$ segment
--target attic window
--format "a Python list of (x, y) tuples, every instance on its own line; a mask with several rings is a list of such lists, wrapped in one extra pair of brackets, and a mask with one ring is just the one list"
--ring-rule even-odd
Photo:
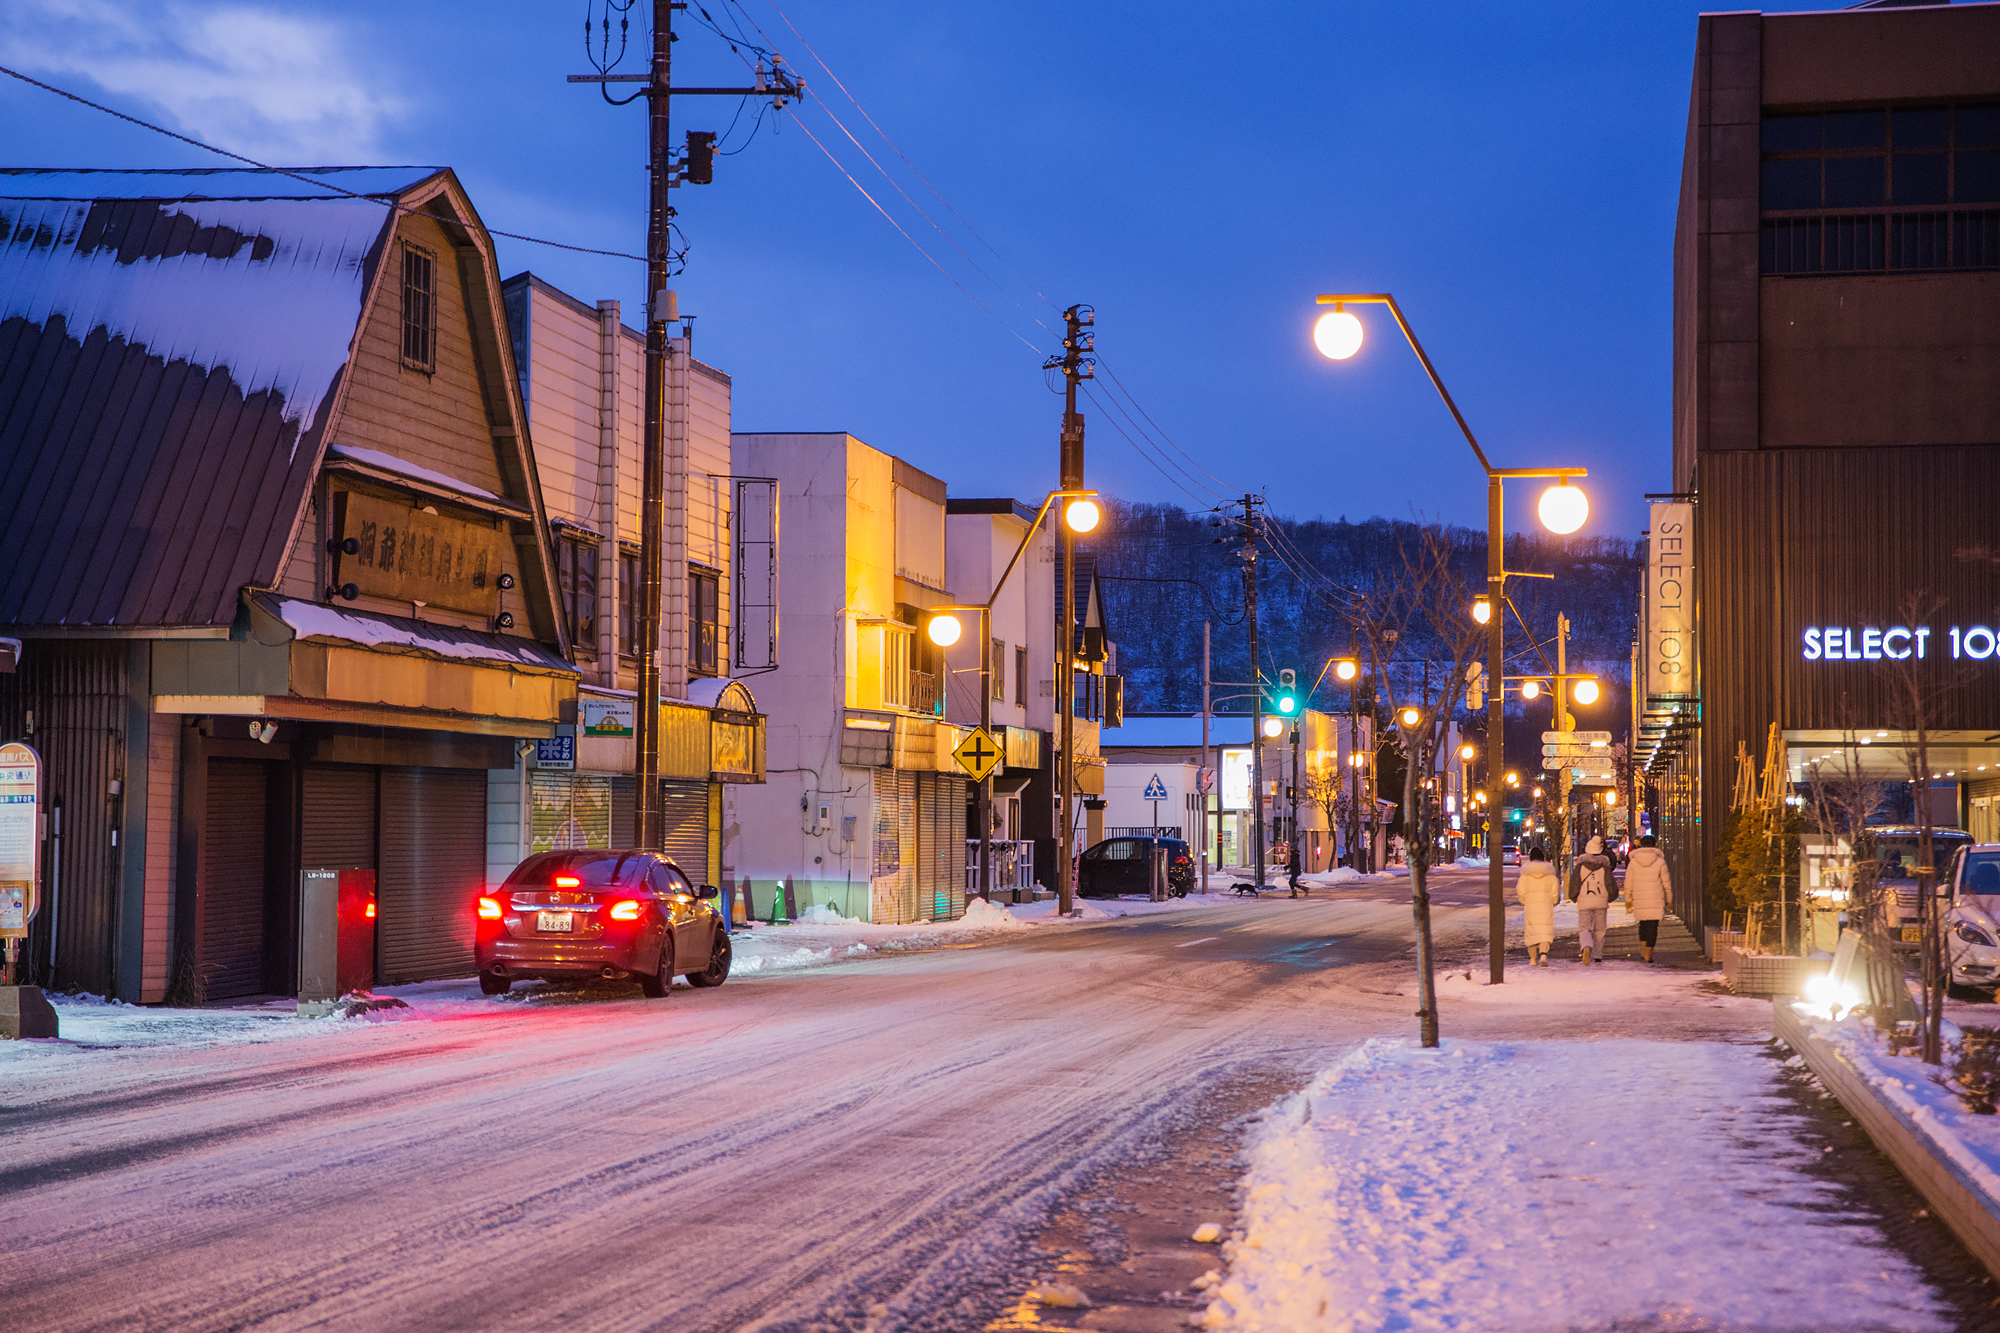
[(402, 306), (402, 361), (405, 366), (428, 373), (436, 370), (436, 326), (435, 259), (431, 252), (405, 243), (403, 249)]

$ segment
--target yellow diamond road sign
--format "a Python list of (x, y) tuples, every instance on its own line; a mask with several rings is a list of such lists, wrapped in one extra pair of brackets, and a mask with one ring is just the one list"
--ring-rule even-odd
[(973, 782), (983, 781), (1001, 762), (1004, 756), (1001, 748), (992, 736), (982, 728), (974, 727), (954, 750), (953, 757)]

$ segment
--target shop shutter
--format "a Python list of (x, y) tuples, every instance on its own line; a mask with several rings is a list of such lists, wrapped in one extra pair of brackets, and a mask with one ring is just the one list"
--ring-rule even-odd
[(303, 771), (301, 818), (301, 866), (305, 868), (373, 869), (377, 861), (377, 770), (372, 767), (345, 767), (310, 765)]
[(873, 774), (875, 812), (871, 872), (871, 919), (880, 924), (904, 924), (917, 921), (917, 774), (891, 770), (879, 770)]
[(662, 848), (694, 885), (711, 883), (709, 863), (709, 789), (706, 783), (662, 781)]
[(267, 782), (265, 765), (259, 761), (210, 759), (208, 772), (203, 837), (203, 874), (200, 922), (202, 993), (209, 1000), (256, 994), (264, 989)]
[(486, 773), (479, 770), (384, 768), (381, 772), (380, 863), (378, 867), (378, 977), (385, 984), (470, 974), (474, 969), (473, 944), (476, 900), (485, 885)]

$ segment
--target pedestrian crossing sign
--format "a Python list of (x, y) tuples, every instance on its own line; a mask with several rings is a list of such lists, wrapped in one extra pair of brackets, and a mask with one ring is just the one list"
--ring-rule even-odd
[(1142, 799), (1150, 801), (1159, 801), (1169, 799), (1167, 791), (1159, 775), (1154, 774), (1146, 788)]
[(1004, 751), (984, 728), (974, 727), (953, 751), (953, 759), (974, 783), (982, 781), (1002, 762)]

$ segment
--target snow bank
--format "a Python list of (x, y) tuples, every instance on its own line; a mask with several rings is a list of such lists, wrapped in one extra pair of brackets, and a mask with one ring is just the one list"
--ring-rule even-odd
[(1871, 1227), (1836, 1213), (1838, 1190), (1804, 1173), (1817, 1148), (1796, 1140), (1798, 1121), (1774, 1096), (1774, 1062), (1752, 1047), (1708, 1042), (1454, 1042), (1426, 1052), (1407, 1039), (1375, 1038), (1271, 1111), (1251, 1138), (1240, 1233), (1224, 1247), (1232, 1266), (1203, 1318), (1207, 1327), (1251, 1333), (1360, 1333), (1364, 1330), (1536, 1330), (1605, 1327), (1940, 1330), (1949, 1326), (1923, 1280)]
[(1327, 871), (1300, 875), (1299, 883), (1313, 887), (1334, 887), (1344, 884), (1359, 882), (1369, 877), (1351, 867), (1334, 867)]
[(172, 1009), (133, 1005), (89, 995), (51, 994), (47, 996), (57, 1012), (58, 1038), (0, 1042), (0, 1066), (115, 1048), (206, 1047), (322, 1037), (337, 1033), (347, 1025), (339, 1021), (297, 1021), (292, 1004), (240, 1009)]
[[(1956, 1093), (1933, 1082), (1931, 1076), (1944, 1071), (1925, 1065), (1913, 1055), (1893, 1056), (1872, 1023), (1857, 1019), (1833, 1021), (1812, 1016), (1804, 1004), (1793, 1004), (1794, 1013), (1813, 1036), (1830, 1044), (1882, 1098), (1906, 1114), (1951, 1160), (1991, 1196), (2000, 1197), (2000, 1116), (1971, 1114)], [(1961, 1034), (1957, 1025), (1948, 1021), (1943, 1024), (1946, 1043), (1955, 1043)], [(2000, 1011), (1988, 1009), (1980, 1015), (1985, 1025), (2000, 1026)]]
[(1461, 868), (1472, 869), (1485, 869), (1490, 868), (1491, 863), (1489, 858), (1473, 856), (1460, 856), (1453, 864)]

